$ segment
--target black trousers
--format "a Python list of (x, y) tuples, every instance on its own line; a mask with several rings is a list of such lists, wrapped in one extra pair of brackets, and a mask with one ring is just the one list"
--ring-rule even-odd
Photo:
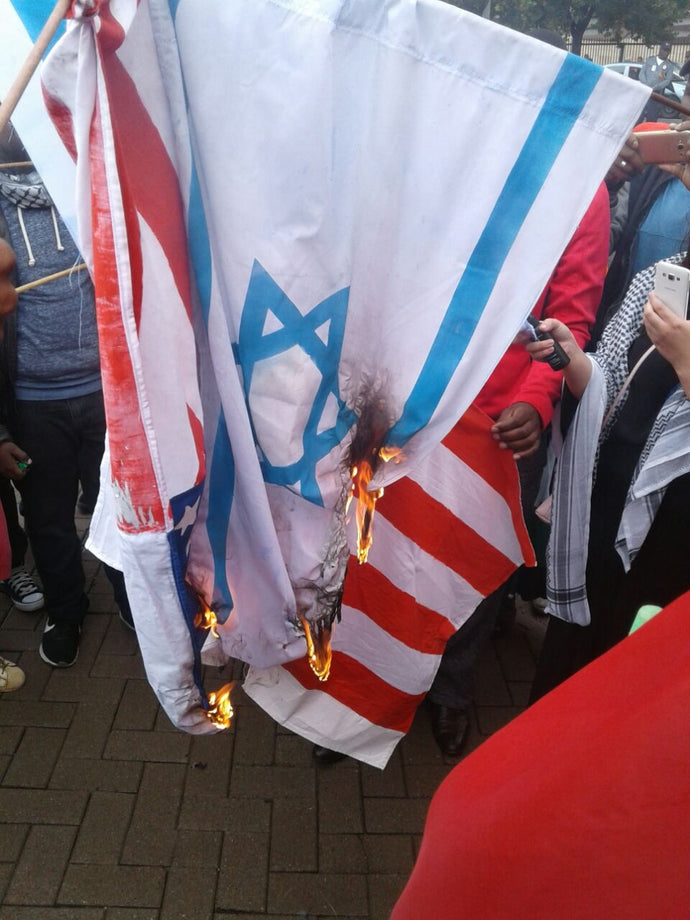
[(36, 401), (17, 401), (13, 424), (14, 441), (31, 457), (32, 465), (20, 485), (26, 528), (44, 591), (47, 613), (52, 619), (81, 623), (88, 609), (82, 558), (82, 549), (75, 523), (75, 508), (80, 481), (86, 494), (98, 492), (100, 464), (104, 448), (106, 426), (102, 395), (100, 391), (73, 399)]

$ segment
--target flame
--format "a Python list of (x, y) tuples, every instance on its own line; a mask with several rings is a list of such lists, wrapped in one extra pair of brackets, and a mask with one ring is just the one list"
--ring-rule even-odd
[(312, 634), (312, 625), (305, 618), (300, 616), (299, 618), (304, 630), (307, 647), (307, 657), (312, 670), (320, 681), (325, 681), (329, 678), (332, 658), (331, 640), (332, 628), (320, 624), (315, 626), (315, 635)]
[(215, 613), (205, 602), (202, 598), (198, 596), (199, 602), (202, 608), (196, 615), (194, 621), (194, 626), (198, 628), (210, 630), (212, 634), (215, 638), (220, 638), (217, 629), (217, 617)]
[(234, 712), (230, 699), (231, 690), (233, 689), (234, 683), (228, 683), (215, 692), (208, 693), (208, 707), (206, 714), (210, 721), (219, 728), (224, 729), (228, 728), (232, 719)]
[(385, 462), (392, 460), (396, 463), (400, 462), (405, 458), (400, 447), (381, 447), (377, 455)]
[(373, 541), (373, 520), (376, 503), (383, 493), (383, 488), (369, 493), (367, 486), (371, 479), (374, 471), (372, 465), (366, 460), (362, 460), (358, 465), (353, 467), (351, 471), (352, 487), (352, 493), (357, 495), (356, 521), (358, 538), (357, 543), (357, 555), (360, 564), (367, 562), (368, 553)]

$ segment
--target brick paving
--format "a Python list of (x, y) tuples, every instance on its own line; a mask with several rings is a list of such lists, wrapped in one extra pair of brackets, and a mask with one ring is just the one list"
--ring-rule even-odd
[[(239, 690), (234, 693), (235, 719), (231, 730), (219, 736), (194, 737), (176, 731), (161, 710), (146, 681), (135, 637), (119, 620), (108, 583), (97, 560), (84, 553), (91, 604), (77, 663), (69, 670), (52, 670), (37, 655), (44, 615), (19, 613), (4, 596), (0, 600), (0, 651), (22, 665), (28, 677), (22, 690), (0, 696), (0, 920), (224, 920), (360, 918), (386, 920), (412, 867), (430, 797), (453, 764), (444, 761), (434, 744), (424, 706), (384, 772), (350, 760), (318, 769), (311, 761), (311, 744), (276, 725)], [(525, 704), (545, 623), (523, 604), (513, 631), (488, 643), (479, 663), (469, 751), (518, 714)]]

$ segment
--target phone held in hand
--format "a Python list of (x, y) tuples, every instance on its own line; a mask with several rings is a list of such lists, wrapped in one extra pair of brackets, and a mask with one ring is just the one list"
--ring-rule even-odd
[(690, 290), (690, 269), (662, 260), (655, 265), (654, 293), (661, 299), (666, 306), (682, 319), (687, 319), (688, 297)]
[(645, 164), (666, 164), (690, 162), (690, 131), (661, 130), (659, 131), (641, 131), (634, 134), (638, 142), (637, 152)]
[(552, 369), (556, 371), (564, 368), (569, 364), (570, 359), (558, 342), (556, 342), (552, 334), (546, 331), (538, 331), (540, 321), (531, 314), (527, 318), (527, 323), (533, 328), (535, 339), (543, 341), (552, 339), (554, 348), (550, 355), (545, 359)]

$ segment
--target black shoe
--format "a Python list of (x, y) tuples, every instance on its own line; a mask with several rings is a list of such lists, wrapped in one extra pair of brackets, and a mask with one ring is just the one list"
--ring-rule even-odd
[(461, 753), (467, 740), (469, 732), (469, 715), (466, 709), (456, 709), (431, 702), (431, 724), (434, 737), (443, 755), (449, 757), (458, 757)]
[(47, 663), (55, 667), (67, 668), (73, 665), (77, 658), (81, 631), (81, 627), (78, 623), (70, 622), (62, 622), (49, 618), (46, 623), (39, 651), (41, 658)]
[(347, 758), (346, 754), (321, 746), (315, 745), (313, 749), (313, 758), (317, 764), (326, 765), (333, 764)]
[(21, 565), (13, 568), (8, 579), (0, 582), (0, 590), (8, 596), (16, 608), (23, 612), (35, 612), (44, 606), (44, 595), (39, 587), (27, 572), (25, 566)]

